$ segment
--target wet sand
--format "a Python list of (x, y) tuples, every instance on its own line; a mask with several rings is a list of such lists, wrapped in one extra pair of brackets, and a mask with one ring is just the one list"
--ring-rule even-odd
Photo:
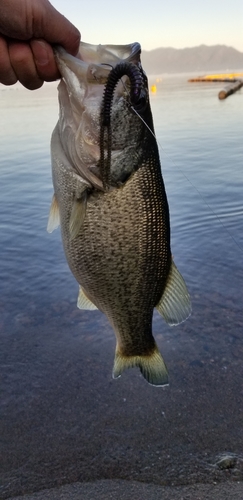
[[(91, 483), (77, 483), (57, 489), (45, 490), (42, 492), (25, 496), (25, 500), (90, 500), (96, 499), (103, 500), (113, 500), (116, 498), (120, 500), (151, 500), (227, 500), (231, 499), (236, 500), (242, 500), (243, 496), (243, 487), (242, 483), (233, 484), (207, 485), (198, 485), (179, 487), (167, 487), (157, 486), (150, 484), (144, 484), (132, 481), (118, 481), (104, 480)], [(10, 500), (23, 500), (22, 496)]]
[(114, 335), (104, 316), (98, 312), (90, 313), (77, 310), (74, 303), (60, 302), (40, 305), (30, 298), (24, 310), (17, 309), (18, 297), (14, 297), (1, 309), (1, 431), (0, 464), (0, 500), (26, 495), (26, 499), (104, 499), (115, 498), (139, 500), (144, 499), (243, 499), (243, 404), (243, 376), (242, 313), (234, 299), (226, 299), (216, 294), (209, 297), (193, 295), (193, 316), (185, 323), (174, 329), (167, 327), (159, 316), (155, 315), (154, 332), (169, 369), (170, 387), (155, 388), (148, 385), (137, 370), (128, 370), (115, 382), (111, 377), (115, 345)]

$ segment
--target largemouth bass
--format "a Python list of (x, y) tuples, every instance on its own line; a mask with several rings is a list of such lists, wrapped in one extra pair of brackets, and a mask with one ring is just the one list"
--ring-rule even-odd
[(170, 232), (169, 211), (151, 113), (147, 78), (140, 62), (141, 47), (138, 43), (122, 46), (81, 44), (78, 57), (69, 56), (61, 47), (56, 49), (57, 63), (62, 77), (59, 87), (60, 116), (52, 136), (51, 145), (54, 194), (47, 231), (52, 232), (60, 223), (64, 248), (69, 267), (80, 285), (78, 307), (82, 309), (98, 309), (106, 315), (114, 330), (117, 341), (113, 373), (114, 378), (119, 377), (125, 368), (137, 366), (149, 384), (160, 386), (168, 383), (167, 369), (152, 334), (152, 323), (153, 311), (155, 306), (169, 325), (179, 324), (189, 316), (191, 309), (189, 295), (184, 281), (173, 261), (170, 248)]

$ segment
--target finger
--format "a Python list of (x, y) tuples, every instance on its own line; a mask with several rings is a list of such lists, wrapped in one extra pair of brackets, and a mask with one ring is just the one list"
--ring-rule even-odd
[(7, 41), (2, 37), (0, 35), (0, 83), (4, 84), (5, 85), (12, 85), (16, 83), (18, 79), (11, 65), (9, 54)]
[(78, 52), (80, 40), (80, 34), (76, 27), (54, 8), (48, 0), (17, 1), (15, 0), (0, 0), (0, 32), (8, 37), (19, 40), (44, 39), (51, 44), (60, 44), (69, 52), (75, 56)]
[(61, 14), (47, 1), (43, 0), (42, 2), (39, 1), (35, 3), (35, 10), (33, 19), (32, 34), (32, 38), (43, 38), (49, 43), (62, 45), (69, 53), (76, 55), (78, 51), (80, 42), (80, 33), (76, 27)]
[(40, 78), (37, 72), (32, 51), (30, 45), (24, 42), (18, 42), (10, 41), (9, 44), (9, 56), (13, 70), (19, 81), (27, 88), (33, 90), (39, 88), (43, 85), (43, 79)]
[(52, 47), (46, 42), (43, 40), (32, 40), (30, 43), (35, 63), (36, 68), (39, 76), (42, 80), (49, 81), (53, 81), (61, 77), (57, 67)]

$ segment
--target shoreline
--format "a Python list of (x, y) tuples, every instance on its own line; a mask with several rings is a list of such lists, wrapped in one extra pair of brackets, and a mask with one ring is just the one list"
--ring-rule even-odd
[(35, 493), (22, 496), (8, 498), (11, 500), (104, 500), (111, 500), (114, 498), (119, 498), (119, 500), (131, 500), (131, 495), (133, 500), (205, 500), (227, 500), (232, 497), (235, 500), (242, 500), (243, 496), (243, 483), (239, 482), (229, 482), (217, 484), (196, 484), (188, 486), (175, 487), (154, 485), (132, 481), (114, 480), (102, 480), (89, 483), (76, 483), (53, 489), (45, 490)]

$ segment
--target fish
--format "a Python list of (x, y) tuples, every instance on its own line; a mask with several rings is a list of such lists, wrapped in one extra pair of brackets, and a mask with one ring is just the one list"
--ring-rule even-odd
[(138, 367), (149, 384), (156, 386), (168, 385), (168, 370), (152, 334), (152, 320), (155, 307), (169, 325), (176, 325), (186, 320), (191, 313), (190, 297), (185, 283), (172, 258), (170, 243), (170, 220), (168, 203), (161, 168), (158, 145), (155, 134), (149, 96), (148, 80), (141, 63), (141, 45), (137, 42), (125, 45), (94, 45), (82, 42), (77, 57), (68, 54), (61, 46), (55, 47), (55, 55), (61, 78), (58, 88), (59, 102), (59, 118), (51, 139), (52, 174), (54, 191), (47, 229), (50, 233), (60, 225), (64, 250), (69, 267), (79, 285), (79, 291), (77, 304), (80, 309), (99, 310), (106, 315), (115, 333), (116, 339), (115, 357), (112, 376), (117, 379), (126, 368)]

